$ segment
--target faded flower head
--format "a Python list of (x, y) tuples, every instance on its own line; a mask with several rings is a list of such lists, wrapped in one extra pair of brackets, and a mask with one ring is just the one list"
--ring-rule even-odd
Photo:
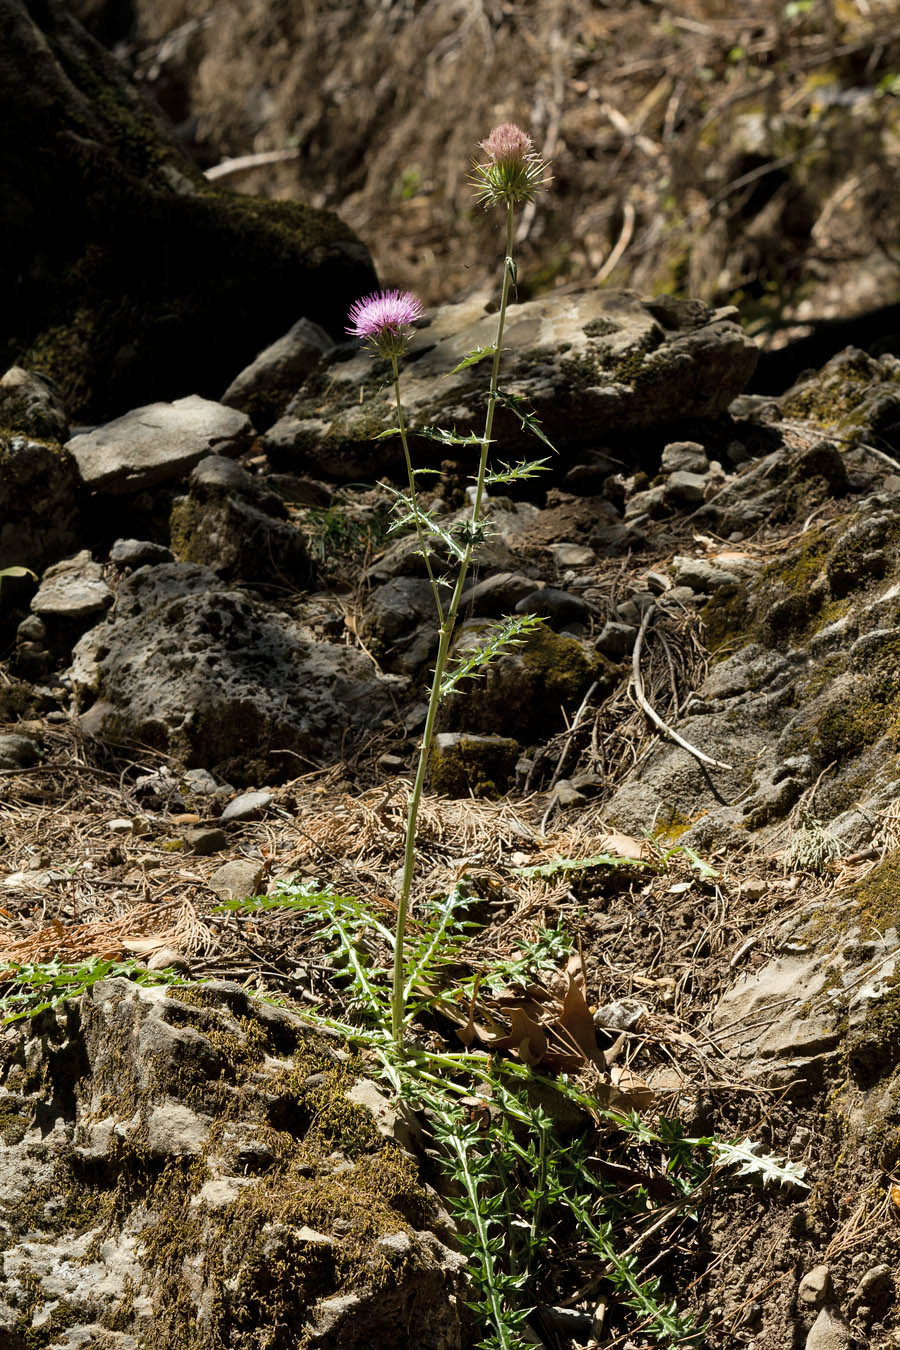
[(494, 128), (486, 140), (479, 143), (481, 148), (493, 163), (510, 162), (521, 162), (525, 157), (534, 153), (532, 140), (520, 127), (512, 123), (503, 123)]
[(475, 163), (471, 180), (478, 192), (478, 198), (485, 206), (502, 205), (518, 205), (531, 200), (538, 189), (545, 185), (545, 164), (534, 150), (532, 141), (525, 131), (513, 123), (503, 123), (494, 128), (486, 139), (479, 143), (487, 158), (485, 163)]
[(374, 293), (360, 299), (352, 305), (348, 314), (348, 325), (345, 331), (369, 343), (374, 354), (389, 358), (402, 355), (406, 348), (409, 326), (423, 315), (423, 307), (418, 298), (410, 292), (393, 289)]

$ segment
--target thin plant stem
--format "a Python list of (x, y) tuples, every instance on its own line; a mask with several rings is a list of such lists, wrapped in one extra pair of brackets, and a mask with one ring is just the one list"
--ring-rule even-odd
[(400, 395), (398, 356), (393, 352), (391, 357), (395, 397), (400, 435), (404, 453), (409, 483), (410, 499), (421, 551), (424, 558), (428, 576), (431, 586), (439, 623), (443, 623), (443, 609), (438, 585), (432, 569), (430, 558), (419, 512), (414, 472), (409, 449), (406, 425)]
[[(392, 1036), (397, 1045), (402, 1041), (405, 1011), (404, 985), (405, 979), (404, 939), (415, 860), (416, 826), (432, 744), (442, 685), (463, 590), (472, 557), (483, 500), (488, 452), (492, 434), (497, 395), (503, 333), (513, 271), (514, 207), (510, 201), (507, 206), (506, 250), (504, 260), (503, 281), (484, 430), (481, 445), (469, 536), (459, 567), (449, 607), (440, 621), (438, 650), (412, 794), (409, 802), (402, 876), (395, 931), (392, 997)], [(397, 394), (399, 410), (399, 385), (395, 384)]]
[(498, 1290), (495, 1272), (493, 1249), (483, 1215), (476, 1181), (469, 1168), (465, 1142), (453, 1128), (452, 1121), (446, 1120), (450, 1127), (447, 1143), (458, 1164), (458, 1177), (461, 1177), (469, 1205), (469, 1217), (475, 1231), (486, 1275), (485, 1290), (499, 1344), (505, 1350), (513, 1345)]

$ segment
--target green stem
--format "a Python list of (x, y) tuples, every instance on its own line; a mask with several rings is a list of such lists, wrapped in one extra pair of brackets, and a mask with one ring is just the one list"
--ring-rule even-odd
[(418, 507), (415, 479), (408, 443), (407, 433), (400, 395), (398, 359), (395, 353), (391, 355), (394, 388), (400, 434), (408, 475), (411, 503), (421, 550), (423, 556), (435, 603), (439, 624), (443, 622), (443, 608), (437, 583), (432, 568)]
[(499, 1345), (504, 1350), (511, 1350), (513, 1342), (510, 1338), (509, 1331), (497, 1285), (493, 1253), (486, 1223), (483, 1216), (477, 1184), (469, 1169), (465, 1141), (454, 1132), (452, 1123), (448, 1121), (451, 1131), (447, 1141), (458, 1165), (457, 1179), (461, 1177), (468, 1202), (468, 1217), (474, 1229), (480, 1250), (484, 1269), (486, 1294)]
[[(440, 621), (438, 650), (412, 794), (409, 802), (403, 868), (395, 931), (392, 997), (392, 1036), (397, 1045), (402, 1041), (405, 1011), (404, 988), (404, 939), (415, 859), (416, 825), (432, 743), (442, 684), (465, 581), (470, 566), (483, 499), (488, 453), (493, 427), (503, 335), (513, 267), (512, 254), (514, 239), (514, 206), (508, 202), (503, 281), (484, 430), (482, 439), (469, 536), (459, 568), (449, 608)], [(399, 411), (399, 387), (396, 383), (398, 406)]]

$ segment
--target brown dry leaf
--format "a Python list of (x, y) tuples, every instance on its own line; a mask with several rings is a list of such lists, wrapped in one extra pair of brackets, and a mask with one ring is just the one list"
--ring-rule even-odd
[(167, 937), (154, 936), (154, 937), (139, 937), (129, 938), (124, 936), (121, 940), (121, 945), (124, 950), (138, 956), (150, 955), (161, 948), (171, 944)]
[(613, 831), (601, 837), (597, 844), (596, 849), (597, 853), (614, 853), (626, 858), (642, 859), (648, 856), (650, 851), (646, 840), (640, 840), (617, 831)]
[(568, 974), (568, 984), (557, 1024), (564, 1032), (567, 1040), (580, 1050), (586, 1060), (604, 1066), (604, 1060), (598, 1046), (594, 1022), (583, 993), (572, 974)]
[(533, 1066), (541, 1062), (547, 1052), (548, 1042), (542, 1027), (529, 1016), (523, 1008), (511, 1010), (509, 1015), (512, 1029), (511, 1037), (520, 1059), (527, 1064)]
[(613, 1086), (620, 1092), (627, 1096), (636, 1110), (647, 1110), (654, 1104), (655, 1094), (646, 1082), (626, 1068), (614, 1066), (610, 1069), (610, 1076)]

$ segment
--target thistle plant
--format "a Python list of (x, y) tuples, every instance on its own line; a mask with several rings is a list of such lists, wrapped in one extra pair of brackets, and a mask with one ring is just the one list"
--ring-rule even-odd
[[(496, 333), (493, 343), (470, 352), (452, 373), (486, 359), (492, 360), (484, 424), (481, 435), (461, 436), (454, 432), (427, 427), (420, 434), (446, 445), (477, 448), (478, 459), (468, 525), (456, 534), (440, 529), (420, 507), (400, 391), (399, 360), (405, 354), (411, 327), (423, 312), (421, 302), (410, 292), (391, 290), (369, 295), (351, 306), (347, 331), (365, 341), (373, 355), (390, 361), (398, 422), (383, 435), (400, 435), (408, 477), (408, 496), (401, 496), (402, 522), (414, 524), (432, 590), (438, 629), (437, 653), (412, 792), (409, 801), (394, 941), (394, 962), (391, 1013), (392, 1036), (397, 1047), (402, 1043), (407, 1013), (404, 992), (406, 986), (405, 937), (415, 865), (417, 820), (429, 762), (440, 701), (462, 680), (477, 673), (539, 622), (532, 616), (518, 616), (501, 625), (475, 659), (470, 654), (454, 673), (447, 670), (460, 603), (476, 545), (483, 532), (482, 521), (486, 484), (528, 477), (542, 468), (544, 460), (522, 463), (488, 476), (488, 458), (498, 402), (512, 407), (522, 423), (546, 441), (534, 417), (498, 388), (505, 320), (517, 269), (513, 254), (515, 211), (545, 183), (546, 168), (524, 130), (508, 122), (495, 128), (480, 146), (486, 158), (474, 165), (472, 180), (482, 204), (505, 211), (505, 252)], [(434, 570), (430, 538), (434, 532), (448, 544), (457, 564), (448, 599)]]

